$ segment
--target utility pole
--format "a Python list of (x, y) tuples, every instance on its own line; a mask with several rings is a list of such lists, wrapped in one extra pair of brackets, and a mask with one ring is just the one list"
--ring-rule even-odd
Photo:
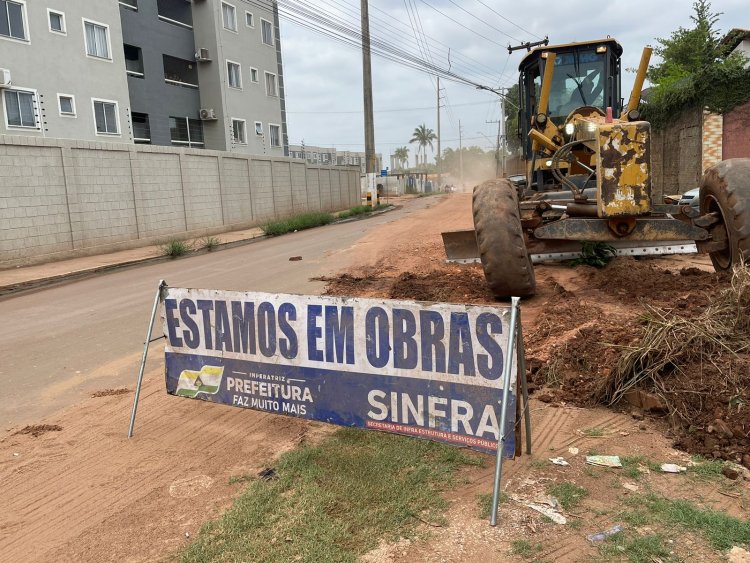
[(369, 27), (369, 13), (368, 0), (361, 0), (361, 28), (362, 40), (363, 74), (364, 114), (365, 140), (365, 150), (366, 170), (368, 189), (373, 192), (377, 165), (375, 151), (373, 106), (371, 60), (370, 34)]
[(436, 162), (438, 175), (437, 189), (439, 190), (442, 185), (442, 162), (441, 155), (442, 157), (441, 148), (441, 100), (440, 79), (438, 75), (437, 80), (437, 147), (438, 157)]
[[(500, 114), (498, 130), (498, 149), (502, 157), (502, 177), (507, 177), (506, 162), (506, 152), (507, 139), (505, 111), (506, 87), (501, 87), (500, 104)], [(502, 137), (502, 145), (501, 145), (500, 141)], [(502, 136), (500, 132), (502, 127)]]
[(462, 140), (462, 129), (461, 122), (459, 119), (459, 153), (460, 175), (460, 186), (463, 191), (463, 179), (464, 175), (463, 170), (463, 163)]

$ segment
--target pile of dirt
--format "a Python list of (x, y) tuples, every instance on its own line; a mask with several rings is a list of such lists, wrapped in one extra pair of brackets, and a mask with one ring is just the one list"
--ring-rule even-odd
[(94, 392), (91, 396), (93, 398), (97, 398), (111, 396), (115, 396), (127, 394), (131, 392), (128, 388), (118, 388), (116, 389), (107, 389)]
[(542, 389), (537, 398), (546, 402), (558, 401), (584, 407), (594, 405), (598, 394), (612, 370), (617, 364), (623, 346), (635, 341), (638, 329), (632, 316), (625, 317), (612, 311), (605, 312), (602, 308), (592, 303), (582, 301), (571, 292), (556, 283), (553, 287), (553, 294), (542, 306), (543, 310), (533, 328), (524, 337), (530, 386), (532, 390)]
[(680, 308), (698, 308), (706, 305), (706, 294), (728, 283), (728, 276), (704, 271), (694, 267), (684, 267), (676, 272), (656, 265), (648, 261), (629, 257), (621, 257), (611, 261), (603, 270), (587, 266), (578, 267), (590, 286), (603, 291), (621, 300), (629, 303), (641, 301), (670, 304)]
[(487, 287), (481, 267), (474, 265), (447, 265), (426, 273), (417, 273), (409, 271), (396, 275), (386, 275), (381, 268), (365, 269), (354, 274), (346, 273), (335, 277), (319, 278), (326, 283), (325, 295), (349, 296), (435, 302), (472, 303), (494, 303), (495, 299)]
[(51, 432), (58, 432), (63, 430), (62, 426), (56, 425), (42, 424), (44, 425), (31, 425), (27, 426), (20, 430), (14, 433), (14, 435), (30, 435), (34, 437), (38, 437), (46, 433)]

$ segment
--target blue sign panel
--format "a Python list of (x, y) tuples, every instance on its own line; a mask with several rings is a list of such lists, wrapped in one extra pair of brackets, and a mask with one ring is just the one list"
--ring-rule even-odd
[[(503, 359), (508, 352), (509, 308), (253, 293), (169, 288), (164, 303), (164, 330), (166, 338), (166, 386), (169, 394), (346, 426), (374, 429), (456, 444), (491, 453), (496, 453), (501, 409)], [(505, 456), (512, 457), (515, 449), (514, 430), (516, 395), (513, 372), (506, 420)]]

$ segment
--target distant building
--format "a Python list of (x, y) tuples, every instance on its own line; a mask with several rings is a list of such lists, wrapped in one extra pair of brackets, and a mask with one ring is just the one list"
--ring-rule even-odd
[[(337, 154), (337, 165), (359, 166), (362, 174), (366, 174), (366, 160), (364, 152), (338, 151)], [(382, 168), (383, 161), (382, 158), (382, 154), (378, 153), (376, 155), (378, 173)]]
[(336, 165), (336, 156), (337, 152), (335, 148), (329, 147), (323, 147), (295, 145), (289, 145), (289, 156), (293, 158), (305, 159), (310, 163), (324, 165)]
[(203, 148), (254, 154), (286, 155), (288, 151), (283, 72), (276, 1), (263, 3), (247, 0), (125, 0), (115, 1), (67, 0), (0, 0), (0, 85), (4, 118), (0, 124), (0, 134), (8, 134)]

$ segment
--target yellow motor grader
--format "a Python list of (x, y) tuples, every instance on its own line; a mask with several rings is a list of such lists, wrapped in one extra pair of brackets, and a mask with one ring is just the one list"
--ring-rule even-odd
[(574, 258), (580, 255), (583, 242), (604, 242), (615, 248), (617, 254), (638, 256), (700, 252), (709, 253), (716, 270), (725, 270), (750, 259), (750, 159), (729, 159), (707, 170), (700, 185), (700, 209), (652, 201), (650, 124), (642, 120), (639, 111), (640, 95), (652, 51), (645, 47), (628, 104), (621, 108), (621, 45), (614, 38), (531, 49), (519, 66), (519, 125), (527, 171), (526, 186), (520, 190), (504, 177), (475, 187), (472, 204), (475, 230), (442, 233), (448, 260), (460, 262), (481, 261), (489, 287), (497, 297), (530, 296), (536, 292), (533, 263), (549, 260)]

